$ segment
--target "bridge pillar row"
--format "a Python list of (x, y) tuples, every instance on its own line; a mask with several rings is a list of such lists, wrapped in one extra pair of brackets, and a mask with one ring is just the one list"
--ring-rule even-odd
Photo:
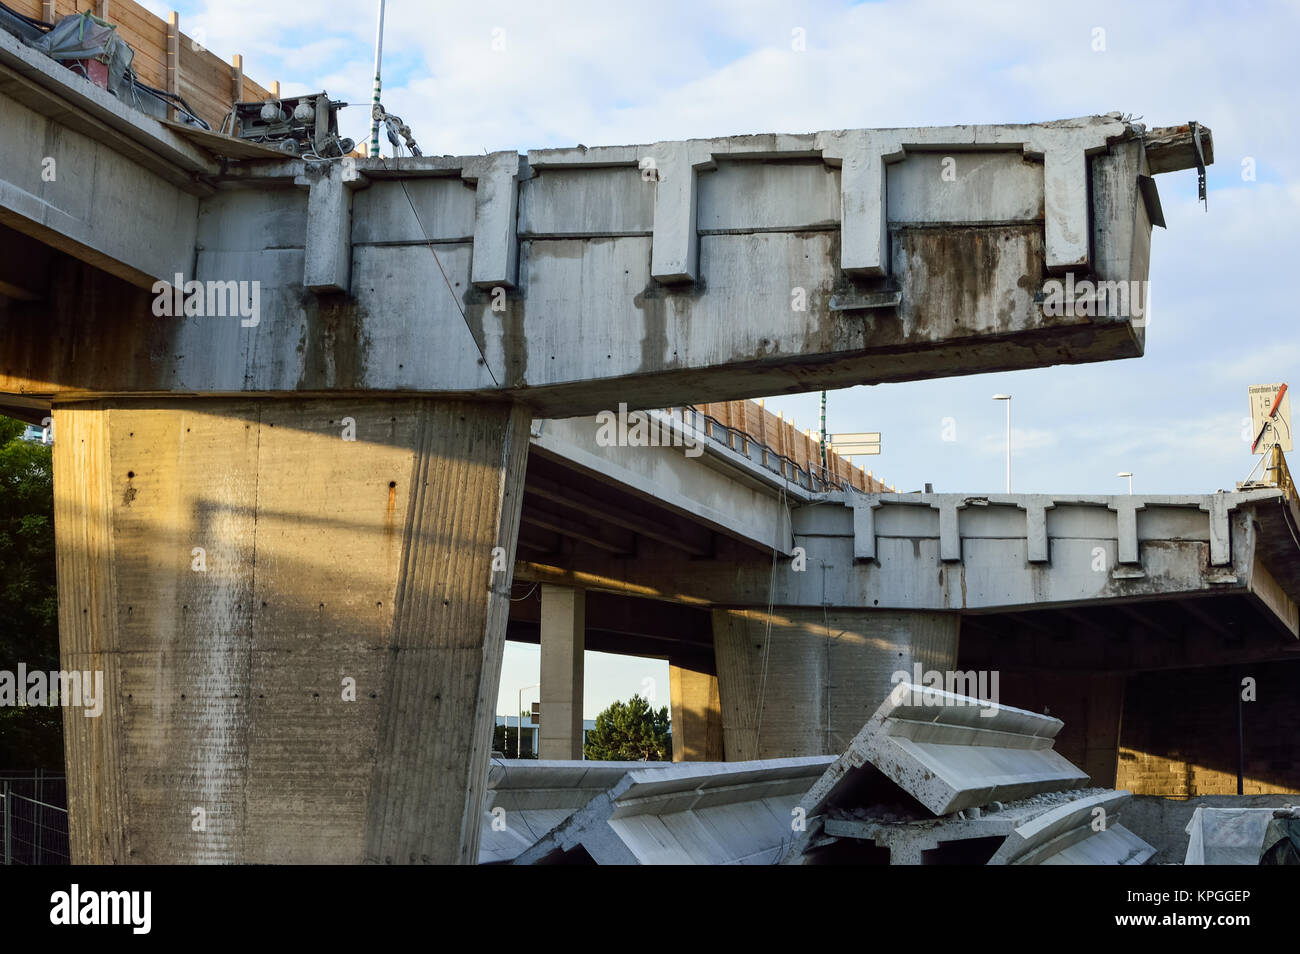
[(476, 863), (528, 441), (529, 412), (511, 404), (359, 398), (112, 400), (56, 405), (54, 465), (61, 656), (64, 669), (103, 671), (105, 701), (101, 717), (64, 710), (72, 860), (77, 863)]
[(896, 685), (895, 673), (904, 672), (911, 681), (916, 667), (945, 674), (956, 667), (960, 619), (958, 613), (811, 607), (775, 607), (770, 616), (765, 609), (714, 609), (713, 624), (725, 750), (728, 761), (840, 754)]

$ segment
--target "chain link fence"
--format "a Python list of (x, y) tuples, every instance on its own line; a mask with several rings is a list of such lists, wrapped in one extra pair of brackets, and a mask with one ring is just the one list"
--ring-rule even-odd
[(65, 777), (53, 775), (39, 771), (31, 773), (0, 772), (0, 861), (7, 865), (69, 864), (70, 860)]

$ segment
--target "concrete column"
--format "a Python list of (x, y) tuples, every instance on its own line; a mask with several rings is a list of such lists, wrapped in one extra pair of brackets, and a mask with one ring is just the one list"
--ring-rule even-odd
[(539, 757), (543, 759), (582, 760), (582, 717), (584, 677), (585, 619), (585, 590), (544, 584), (541, 588), (541, 615), (540, 632), (541, 654), (541, 716)]
[(353, 399), (110, 400), (56, 406), (54, 466), (61, 653), (63, 668), (103, 671), (106, 701), (99, 719), (64, 710), (72, 856), (75, 863), (405, 863), (476, 862), (528, 437), (528, 412), (502, 404), (360, 397)]
[(714, 610), (713, 622), (726, 758), (732, 760), (840, 754), (893, 688), (892, 675), (900, 670), (911, 674), (917, 662), (926, 670), (948, 671), (955, 666), (960, 616), (950, 613), (855, 609), (777, 608), (773, 612), (769, 630), (766, 610)]
[(670, 661), (671, 714), (672, 726), (672, 761), (724, 761), (722, 716), (717, 675), (682, 667)]

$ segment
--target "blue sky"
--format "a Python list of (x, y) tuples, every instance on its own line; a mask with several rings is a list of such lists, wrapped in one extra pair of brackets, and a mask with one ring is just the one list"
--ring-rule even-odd
[[(1014, 490), (1046, 493), (1121, 492), (1120, 471), (1134, 471), (1136, 492), (1175, 493), (1231, 489), (1253, 466), (1243, 434), (1248, 384), (1289, 381), (1300, 362), (1300, 342), (1293, 333), (1292, 269), (1300, 258), (1300, 137), (1295, 120), (1300, 9), (1295, 3), (1147, 3), (1034, 4), (998, 2), (771, 3), (764, 0), (657, 0), (652, 4), (478, 2), (473, 4), (392, 0), (387, 11), (384, 103), (408, 122), (426, 154), (627, 143), (761, 132), (804, 132), (830, 128), (1040, 121), (1119, 110), (1155, 127), (1199, 120), (1214, 131), (1216, 162), (1210, 169), (1208, 213), (1197, 202), (1194, 170), (1158, 177), (1168, 229), (1154, 234), (1146, 355), (1140, 359), (835, 391), (829, 397), (829, 431), (881, 430), (884, 451), (868, 465), (898, 490), (995, 491), (1003, 486), (1005, 408), (990, 395), (1012, 393)], [(242, 52), (246, 73), (265, 85), (278, 78), (285, 93), (321, 90), (360, 105), (344, 112), (343, 131), (360, 141), (367, 135), (376, 4), (321, 0), (310, 7), (251, 0), (176, 3), (184, 29), (224, 58)], [(668, 702), (666, 665), (589, 655), (586, 716), (656, 678), (660, 705)], [(500, 710), (513, 713), (518, 687), (537, 681), (536, 648), (509, 647)], [(817, 428), (817, 394), (768, 401), (804, 428)], [(943, 441), (944, 418), (952, 418), (957, 440)], [(145, 0), (145, 5), (164, 16), (169, 6)]]

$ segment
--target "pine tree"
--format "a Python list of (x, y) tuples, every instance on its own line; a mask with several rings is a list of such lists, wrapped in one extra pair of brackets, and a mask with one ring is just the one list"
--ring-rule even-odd
[(672, 747), (668, 707), (661, 707), (657, 712), (651, 709), (649, 702), (635, 694), (626, 704), (617, 700), (597, 716), (594, 728), (587, 732), (584, 752), (587, 759), (617, 761), (671, 761)]

